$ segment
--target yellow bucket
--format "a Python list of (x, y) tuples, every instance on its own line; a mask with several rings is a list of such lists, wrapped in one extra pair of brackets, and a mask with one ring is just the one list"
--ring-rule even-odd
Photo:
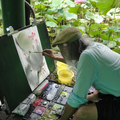
[(58, 82), (61, 83), (68, 85), (70, 85), (73, 77), (74, 75), (74, 74), (71, 70), (67, 69), (62, 69), (57, 72), (58, 76)]
[(71, 69), (69, 68), (71, 67), (66, 64), (62, 62), (58, 61), (57, 62), (57, 72), (62, 69)]

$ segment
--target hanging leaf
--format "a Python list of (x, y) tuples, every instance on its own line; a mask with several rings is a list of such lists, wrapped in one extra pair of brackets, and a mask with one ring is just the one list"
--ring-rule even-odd
[(75, 3), (70, 0), (65, 0), (65, 1), (67, 4), (68, 5), (71, 7), (75, 7)]
[(52, 27), (57, 27), (57, 24), (56, 23), (51, 21), (47, 21), (46, 24), (47, 26)]
[(105, 15), (110, 9), (114, 8), (117, 4), (118, 3), (120, 3), (118, 1), (120, 0), (97, 0), (97, 3), (96, 4), (99, 9), (101, 12), (101, 13)]

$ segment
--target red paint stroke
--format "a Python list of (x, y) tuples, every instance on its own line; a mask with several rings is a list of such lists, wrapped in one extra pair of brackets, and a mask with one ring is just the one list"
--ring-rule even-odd
[(35, 38), (35, 42), (38, 42), (37, 38), (36, 40)]
[(36, 34), (32, 32), (31, 34), (32, 35), (27, 37), (32, 40), (33, 40)]
[(31, 46), (34, 48), (34, 45)]

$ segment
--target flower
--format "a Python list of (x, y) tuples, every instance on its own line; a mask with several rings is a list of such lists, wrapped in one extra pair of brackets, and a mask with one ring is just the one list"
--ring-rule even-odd
[(85, 0), (75, 0), (75, 3), (85, 3), (87, 1)]

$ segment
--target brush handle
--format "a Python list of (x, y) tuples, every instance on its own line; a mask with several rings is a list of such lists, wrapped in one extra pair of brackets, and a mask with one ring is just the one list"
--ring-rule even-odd
[(29, 53), (43, 53), (41, 52), (30, 52), (29, 50)]

